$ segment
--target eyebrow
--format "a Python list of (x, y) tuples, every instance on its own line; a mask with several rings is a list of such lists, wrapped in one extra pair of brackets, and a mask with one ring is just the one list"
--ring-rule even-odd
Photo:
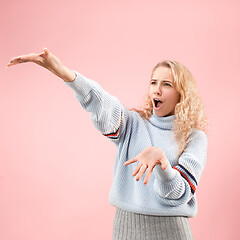
[[(164, 83), (165, 82), (169, 82), (173, 84), (173, 82), (167, 79), (162, 79)], [(159, 81), (159, 79), (156, 79), (152, 78), (151, 81), (154, 80), (155, 81)]]

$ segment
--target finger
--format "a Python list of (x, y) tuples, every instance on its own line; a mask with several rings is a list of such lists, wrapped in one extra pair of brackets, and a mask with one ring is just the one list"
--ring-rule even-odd
[(139, 171), (142, 165), (143, 164), (139, 162), (139, 163), (132, 173), (133, 176), (135, 176)]
[(12, 58), (7, 65), (8, 66), (10, 66), (23, 62), (23, 59), (20, 57), (16, 57), (18, 58)]
[(43, 48), (43, 51), (47, 54), (49, 54), (49, 52), (48, 48)]
[(23, 55), (21, 56), (15, 57), (11, 59), (10, 60), (8, 64), (7, 65), (7, 66), (11, 66), (17, 64), (25, 62), (28, 62), (32, 60), (33, 58), (33, 56), (31, 55)]
[(129, 160), (124, 163), (124, 165), (128, 165), (134, 162), (139, 161), (135, 158), (133, 158)]
[(41, 55), (39, 56), (41, 56), (45, 55), (47, 58), (50, 52), (47, 48), (43, 48), (43, 52), (39, 54)]
[(147, 184), (149, 181), (153, 171), (153, 167), (148, 167), (145, 177), (144, 182), (144, 184)]
[(141, 167), (139, 172), (137, 176), (136, 177), (137, 182), (139, 179), (140, 181), (140, 179), (146, 170), (147, 169), (147, 165), (145, 164), (144, 163)]

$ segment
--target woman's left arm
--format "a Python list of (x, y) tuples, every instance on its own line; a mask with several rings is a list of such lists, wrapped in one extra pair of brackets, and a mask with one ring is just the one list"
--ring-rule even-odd
[(157, 195), (162, 203), (166, 205), (175, 206), (186, 203), (191, 199), (195, 192), (202, 172), (206, 163), (207, 147), (207, 136), (203, 131), (195, 129), (190, 136), (190, 140), (186, 149), (184, 153), (182, 153), (176, 166), (171, 166), (164, 153), (160, 148), (153, 147), (149, 147), (145, 149), (135, 158), (125, 162), (125, 165), (129, 164), (134, 161), (140, 161), (137, 167), (133, 173), (134, 177), (138, 172), (138, 174), (135, 179), (139, 180), (147, 169), (144, 181), (145, 185), (149, 180), (153, 171), (155, 177), (154, 182), (154, 190)]

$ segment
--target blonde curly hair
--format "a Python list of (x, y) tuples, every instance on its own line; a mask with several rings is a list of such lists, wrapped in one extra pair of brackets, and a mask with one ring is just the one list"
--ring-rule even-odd
[[(195, 129), (200, 129), (206, 133), (207, 129), (208, 121), (204, 111), (203, 105), (200, 98), (195, 80), (189, 70), (183, 65), (176, 61), (165, 60), (160, 62), (153, 68), (150, 81), (151, 81), (154, 72), (157, 68), (162, 67), (166, 67), (170, 69), (173, 76), (176, 89), (180, 94), (180, 101), (176, 104), (175, 109), (175, 114), (176, 118), (174, 122), (174, 135), (176, 140), (179, 146), (178, 158), (184, 152), (188, 143), (191, 132)], [(138, 112), (143, 119), (149, 119), (153, 113), (153, 105), (149, 93), (147, 93), (145, 98), (144, 105), (138, 109), (135, 108), (129, 109)]]

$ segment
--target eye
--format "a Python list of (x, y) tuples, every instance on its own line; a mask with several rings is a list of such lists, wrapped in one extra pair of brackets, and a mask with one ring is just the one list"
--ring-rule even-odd
[(166, 83), (163, 85), (171, 87), (171, 84), (167, 83)]
[(153, 85), (156, 84), (156, 81), (151, 81), (152, 86)]

